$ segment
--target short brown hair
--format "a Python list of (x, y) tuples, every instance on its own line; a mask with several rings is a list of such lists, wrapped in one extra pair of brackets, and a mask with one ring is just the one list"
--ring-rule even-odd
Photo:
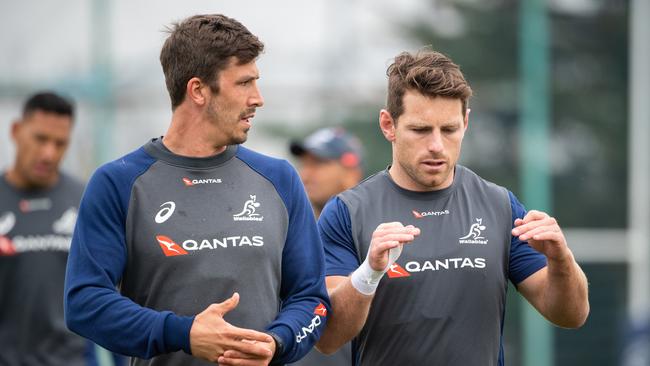
[(459, 68), (451, 59), (441, 53), (425, 48), (414, 54), (405, 51), (396, 56), (393, 63), (387, 68), (388, 84), (387, 109), (395, 121), (404, 113), (403, 98), (406, 90), (413, 90), (430, 97), (439, 96), (460, 99), (462, 103), (462, 113), (465, 117), (469, 99), (472, 95), (472, 91)]
[(161, 50), (160, 59), (172, 105), (172, 110), (182, 103), (185, 97), (187, 81), (196, 76), (209, 85), (213, 92), (218, 93), (218, 73), (226, 67), (231, 57), (236, 57), (238, 64), (246, 64), (256, 59), (263, 50), (264, 46), (262, 42), (238, 21), (220, 14), (210, 14), (206, 15), (196, 15), (174, 24), (168, 29), (169, 35)]

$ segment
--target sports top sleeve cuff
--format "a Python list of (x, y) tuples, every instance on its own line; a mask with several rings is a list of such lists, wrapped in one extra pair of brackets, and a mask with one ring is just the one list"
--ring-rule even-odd
[(166, 317), (164, 323), (164, 341), (166, 350), (169, 352), (177, 351), (182, 349), (186, 354), (191, 354), (190, 337), (190, 331), (195, 317), (179, 316), (169, 312)]
[(285, 358), (285, 354), (291, 349), (287, 345), (293, 344), (294, 340), (293, 339), (293, 335), (292, 330), (287, 325), (277, 324), (267, 329), (267, 332), (271, 333), (280, 339), (281, 343), (283, 346), (281, 353), (275, 355), (273, 360), (281, 360)]

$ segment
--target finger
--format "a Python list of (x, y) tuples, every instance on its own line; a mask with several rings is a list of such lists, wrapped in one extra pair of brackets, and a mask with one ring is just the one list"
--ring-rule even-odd
[(382, 230), (377, 231), (373, 234), (373, 238), (382, 239), (388, 237), (392, 235), (401, 234), (416, 236), (420, 234), (420, 229), (415, 227), (410, 227), (393, 227)]
[(531, 221), (542, 219), (549, 217), (550, 216), (546, 213), (541, 211), (534, 210), (530, 210), (532, 211), (528, 211), (528, 212), (523, 219), (524, 223), (527, 223)]
[(403, 227), (404, 225), (400, 222), (390, 222), (386, 223), (383, 223), (379, 224), (375, 230), (376, 231), (381, 231), (390, 228)]
[(237, 306), (239, 302), (239, 295), (236, 291), (230, 298), (220, 303), (211, 305), (211, 308), (221, 316), (223, 317), (225, 314), (237, 307)]
[(224, 357), (229, 358), (236, 359), (234, 358), (241, 359), (261, 359), (259, 356), (253, 355), (236, 350), (227, 350), (223, 355)]
[(550, 241), (558, 243), (564, 243), (565, 241), (563, 234), (561, 232), (551, 231), (547, 231), (534, 235), (530, 241)]
[(534, 237), (534, 236), (547, 231), (550, 232), (556, 232), (560, 230), (557, 227), (553, 226), (541, 226), (536, 228), (535, 228), (519, 235), (519, 239), (523, 241), (525, 241), (529, 239)]
[(391, 241), (404, 242), (408, 242), (412, 241), (416, 238), (413, 234), (407, 233), (394, 233), (392, 234), (388, 234), (381, 238), (381, 241)]
[(274, 342), (273, 338), (269, 334), (249, 329), (241, 328), (235, 326), (231, 326), (227, 333), (228, 336), (239, 341), (245, 341), (250, 344), (255, 344), (255, 341), (269, 343)]
[(518, 236), (542, 226), (553, 226), (553, 225), (557, 226), (557, 221), (551, 217), (546, 217), (548, 218), (532, 221), (527, 223), (513, 229), (511, 235)]
[(375, 253), (382, 253), (394, 248), (399, 247), (402, 243), (398, 241), (385, 241), (387, 242), (382, 242), (377, 244), (375, 247)]
[(260, 343), (254, 344), (237, 340), (230, 340), (222, 343), (225, 349), (237, 351), (243, 354), (248, 355), (248, 358), (261, 359), (267, 358), (271, 358), (273, 355), (271, 351), (268, 346), (264, 346)]
[(260, 366), (267, 365), (270, 360), (266, 360), (262, 359), (263, 360), (255, 359), (257, 360), (248, 359), (232, 358), (228, 358), (221, 355), (218, 360), (219, 365), (226, 366)]

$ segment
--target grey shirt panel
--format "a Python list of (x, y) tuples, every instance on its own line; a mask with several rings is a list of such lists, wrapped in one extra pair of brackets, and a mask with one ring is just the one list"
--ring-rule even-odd
[(87, 341), (69, 331), (64, 323), (63, 306), (63, 287), (68, 253), (83, 187), (79, 181), (61, 172), (58, 182), (52, 188), (39, 190), (18, 190), (7, 182), (3, 171), (0, 177), (0, 346), (0, 365), (85, 365), (84, 354)]
[[(287, 236), (288, 212), (274, 185), (235, 156), (236, 146), (215, 158), (190, 159), (166, 153), (162, 147), (150, 143), (144, 148), (158, 160), (145, 173), (138, 177), (133, 186), (126, 223), (127, 261), (120, 286), (121, 293), (142, 306), (160, 311), (169, 310), (179, 315), (195, 315), (206, 309), (210, 304), (223, 302), (237, 292), (241, 295), (239, 305), (225, 316), (225, 320), (236, 326), (261, 331), (275, 319), (280, 308), (280, 285), (282, 262), (282, 253)], [(180, 351), (146, 360), (132, 359), (132, 365), (198, 365), (207, 364)]]
[(402, 189), (393, 182), (386, 171), (380, 172), (353, 189), (339, 195), (349, 211), (353, 236), (360, 262), (365, 259), (373, 232), (380, 223), (398, 221), (406, 225), (411, 224), (421, 229), (421, 235), (413, 242), (404, 246), (401, 256), (380, 282), (365, 325), (357, 339), (358, 351), (361, 365), (403, 364), (410, 365), (497, 365), (500, 348), (502, 320), (507, 286), (511, 220), (512, 215), (507, 190), (484, 180), (463, 166), (457, 166), (453, 184), (446, 189), (432, 192), (413, 192)]

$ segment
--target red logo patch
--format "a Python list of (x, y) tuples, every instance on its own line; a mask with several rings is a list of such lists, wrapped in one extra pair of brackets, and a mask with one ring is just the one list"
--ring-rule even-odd
[(159, 234), (156, 238), (163, 251), (166, 256), (171, 256), (186, 255), (189, 253), (181, 247), (168, 237)]
[(422, 214), (414, 210), (412, 210), (412, 212), (415, 218), (419, 219), (423, 218)]
[(8, 238), (4, 236), (0, 236), (0, 256), (11, 256), (16, 254), (16, 251), (14, 246), (11, 240)]
[(396, 263), (392, 264), (387, 272), (388, 277), (391, 278), (409, 277), (411, 275), (406, 270)]
[(183, 181), (186, 186), (192, 186), (194, 185), (190, 179), (185, 177), (181, 179), (183, 180)]
[(321, 303), (315, 308), (314, 313), (314, 314), (324, 316), (328, 315), (327, 314), (327, 310), (323, 303)]

